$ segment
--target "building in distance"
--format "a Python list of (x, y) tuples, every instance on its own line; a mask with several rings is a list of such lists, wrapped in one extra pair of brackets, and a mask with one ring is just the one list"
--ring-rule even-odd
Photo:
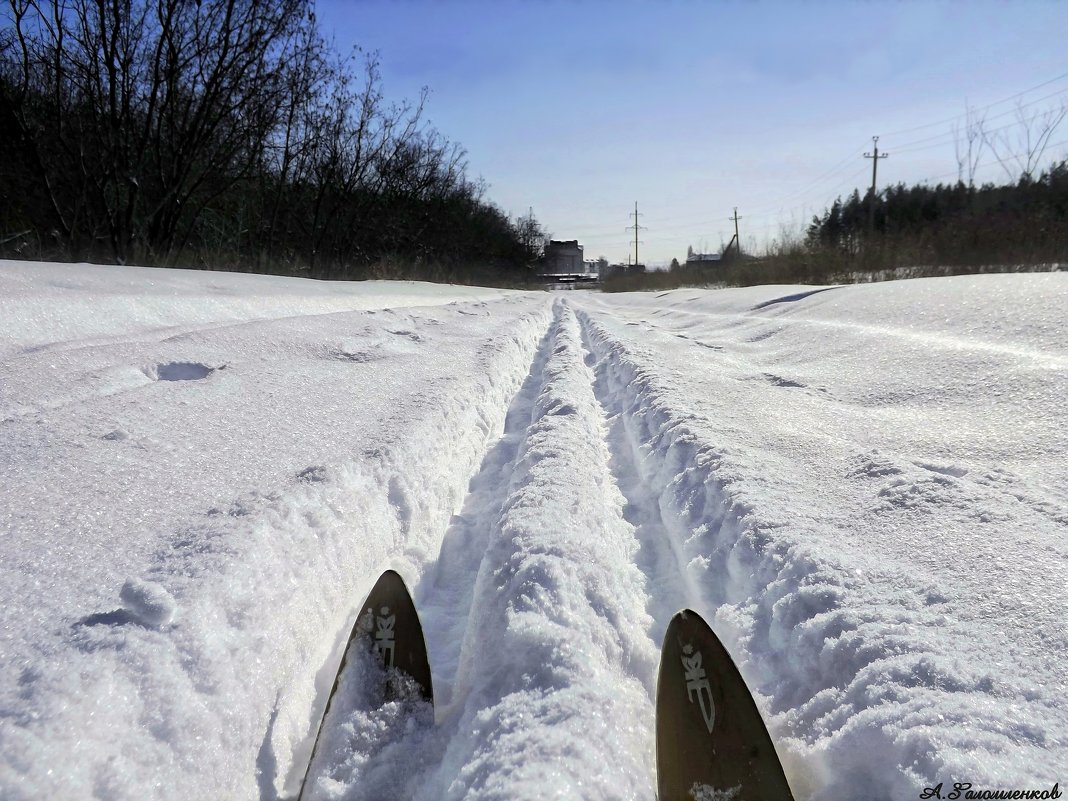
[(691, 250), (687, 255), (686, 266), (707, 266), (711, 264), (717, 263), (722, 260), (722, 255), (717, 253), (696, 253)]
[(583, 257), (583, 246), (576, 240), (559, 241), (551, 240), (545, 250), (543, 272), (548, 275), (581, 275), (586, 274), (586, 270)]
[(546, 247), (540, 266), (539, 278), (554, 287), (572, 287), (577, 284), (591, 284), (599, 280), (600, 272), (598, 268), (601, 260), (587, 261), (583, 259), (583, 246), (576, 240), (563, 241), (551, 240)]

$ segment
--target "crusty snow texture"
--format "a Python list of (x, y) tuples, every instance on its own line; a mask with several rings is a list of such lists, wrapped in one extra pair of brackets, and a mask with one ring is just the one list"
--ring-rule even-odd
[(383, 569), (398, 569), (411, 587), (426, 631), (437, 710), (365, 707), (370, 666), (355, 659), (343, 679), (310, 795), (317, 799), (654, 799), (654, 693), (660, 641), (672, 613), (689, 605), (712, 622), (754, 692), (799, 800), (913, 799), (929, 786), (970, 781), (975, 789), (1048, 789), (1068, 776), (1068, 464), (1064, 406), (1068, 393), (1068, 279), (1062, 274), (961, 277), (846, 287), (773, 287), (635, 295), (519, 293), (408, 283), (335, 284), (217, 273), (0, 262), (0, 798), (294, 799), (355, 612)]

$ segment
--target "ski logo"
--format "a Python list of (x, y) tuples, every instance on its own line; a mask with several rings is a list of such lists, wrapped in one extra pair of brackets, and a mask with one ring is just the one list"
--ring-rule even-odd
[(693, 644), (688, 644), (683, 647), (683, 655), (681, 659), (685, 674), (687, 693), (691, 705), (696, 700), (700, 707), (705, 724), (709, 733), (713, 731), (715, 716), (715, 708), (710, 685), (703, 664), (702, 654), (694, 649)]
[(390, 614), (389, 606), (381, 606), (380, 614), (376, 615), (375, 647), (387, 667), (394, 667), (395, 639), (395, 632), (396, 614)]

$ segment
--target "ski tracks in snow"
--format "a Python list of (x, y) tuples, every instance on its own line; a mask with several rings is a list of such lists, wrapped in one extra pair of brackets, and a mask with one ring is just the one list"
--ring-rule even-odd
[[(524, 383), (510, 404), (502, 434), (487, 452), (459, 512), (450, 523), (437, 563), (428, 568), (416, 594), (435, 677), (438, 729), (435, 737), (411, 734), (409, 764), (423, 766), (408, 776), (405, 788), (378, 785), (367, 771), (345, 780), (345, 799), (372, 799), (381, 795), (423, 801), (438, 799), (654, 798), (654, 695), (660, 643), (671, 616), (683, 606), (710, 609), (690, 566), (701, 543), (691, 529), (718, 525), (739, 511), (721, 498), (703, 499), (714, 459), (673, 443), (652, 458), (649, 446), (651, 420), (625, 386), (617, 353), (588, 317), (560, 300)], [(685, 511), (664, 500), (682, 494), (688, 498)]]
[(645, 581), (634, 560), (640, 547), (623, 513), (625, 501), (611, 473), (606, 421), (596, 396), (576, 317), (560, 302), (543, 350), (537, 391), (524, 414), (529, 417), (480, 563), (454, 687), (455, 734), (450, 740), (437, 780), (424, 785), (417, 798), (573, 798), (578, 787), (585, 798), (652, 798), (652, 692), (658, 649), (649, 637)]
[(649, 635), (667, 625), (649, 618), (648, 581), (638, 566), (649, 561), (628, 517), (633, 515), (614, 475), (609, 422), (595, 391), (595, 378), (575, 314), (565, 303), (556, 302), (553, 319), (535, 355), (528, 376), (509, 406), (502, 436), (489, 448), (445, 537), (437, 563), (429, 567), (416, 592), (437, 690), (437, 733), (432, 739), (415, 732), (410, 738), (411, 764), (434, 765), (407, 776), (407, 787), (379, 786), (365, 770), (345, 782), (344, 798), (509, 799), (653, 797), (653, 698), (659, 645)]

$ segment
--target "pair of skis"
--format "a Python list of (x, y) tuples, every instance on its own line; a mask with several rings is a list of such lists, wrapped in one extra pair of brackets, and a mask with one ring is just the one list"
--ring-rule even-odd
[[(658, 801), (794, 801), (773, 744), (753, 700), (730, 655), (704, 620), (692, 610), (682, 610), (671, 619), (665, 636), (657, 687), (656, 710), (656, 740)], [(323, 738), (323, 731), (348, 661), (354, 659), (368, 660), (380, 670), (380, 696), (385, 701), (404, 699), (433, 703), (433, 686), (422, 629), (413, 601), (400, 575), (390, 569), (381, 576), (366, 600), (354, 626), (317, 735), (300, 799), (305, 798)]]

